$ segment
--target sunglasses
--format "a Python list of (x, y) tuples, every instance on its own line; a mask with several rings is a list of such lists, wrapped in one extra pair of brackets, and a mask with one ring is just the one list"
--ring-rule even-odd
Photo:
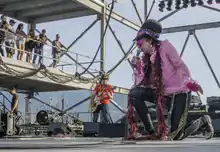
[(143, 43), (143, 39), (139, 39), (141, 40), (136, 40), (136, 44), (139, 49), (140, 49)]
[(142, 46), (143, 42), (143, 38), (147, 36), (145, 35), (147, 34), (143, 33), (139, 35), (133, 40), (135, 41), (138, 48), (140, 48)]

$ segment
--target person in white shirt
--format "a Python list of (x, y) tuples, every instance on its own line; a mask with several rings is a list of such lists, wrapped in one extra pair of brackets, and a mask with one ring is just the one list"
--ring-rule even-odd
[(23, 31), (24, 25), (21, 23), (20, 23), (17, 28), (16, 31), (17, 38), (16, 43), (18, 51), (17, 58), (17, 60), (22, 60), (23, 54), (25, 50), (25, 39), (27, 36), (25, 32)]
[(6, 46), (6, 51), (7, 57), (12, 58), (14, 53), (15, 53), (15, 40), (16, 36), (15, 35), (15, 31), (14, 26), (16, 22), (12, 19), (9, 21), (8, 30), (6, 34), (5, 44)]

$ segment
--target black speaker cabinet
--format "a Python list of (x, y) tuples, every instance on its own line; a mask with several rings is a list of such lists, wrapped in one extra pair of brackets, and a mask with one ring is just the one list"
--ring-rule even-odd
[(83, 123), (84, 127), (83, 136), (86, 137), (93, 137), (98, 136), (99, 132), (99, 123), (91, 122), (85, 122)]
[(97, 136), (102, 137), (111, 137), (109, 138), (118, 137), (124, 137), (125, 131), (125, 124), (117, 124), (111, 123), (113, 124), (100, 124), (99, 135)]
[(111, 137), (109, 138), (118, 137), (124, 137), (125, 132), (125, 128), (126, 128), (125, 124), (116, 123), (106, 124), (90, 122), (84, 122), (84, 136), (86, 137), (90, 136), (88, 137), (95, 137), (93, 136), (100, 137)]

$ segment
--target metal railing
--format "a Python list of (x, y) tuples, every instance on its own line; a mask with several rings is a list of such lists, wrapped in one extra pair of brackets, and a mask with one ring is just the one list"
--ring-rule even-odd
[(4, 112), (9, 112), (10, 111), (6, 104), (8, 103), (11, 104), (11, 101), (1, 92), (0, 91), (0, 95), (2, 98), (0, 101), (3, 107), (3, 112), (6, 113)]
[[(8, 99), (6, 95), (5, 95), (1, 92), (0, 91), (0, 95), (2, 98), (0, 100), (0, 106), (2, 106), (3, 110), (2, 108), (3, 112), (3, 113), (10, 112), (9, 107), (8, 109), (7, 104), (11, 104), (11, 101)], [(20, 119), (19, 117), (19, 124), (25, 123), (24, 122), (24, 117), (22, 113), (23, 112), (18, 111)]]
[[(27, 55), (28, 54), (30, 54), (31, 57), (29, 58), (32, 60), (34, 55), (38, 56), (37, 57), (37, 58), (42, 57), (42, 61), (45, 66), (50, 66), (53, 61), (58, 61), (59, 63), (55, 66), (57, 67), (61, 67), (61, 70), (64, 70), (64, 67), (74, 67), (75, 72), (79, 72), (79, 68), (80, 68), (79, 64), (83, 65), (90, 64), (93, 58), (85, 55), (67, 50), (63, 48), (58, 48), (58, 47), (48, 43), (44, 44), (44, 46), (42, 54), (35, 53), (33, 48), (32, 52), (25, 50), (18, 49), (16, 44), (17, 38), (21, 38), (21, 36), (24, 40), (26, 38), (18, 34), (12, 33), (4, 29), (0, 29), (0, 31), (4, 31), (6, 35), (7, 33), (14, 34), (14, 47), (10, 46), (7, 46), (3, 43), (0, 44), (0, 47), (8, 48), (14, 50), (15, 52), (12, 57), (13, 59), (15, 54), (16, 55), (17, 52), (20, 51)], [(73, 54), (73, 56), (71, 56), (75, 61), (76, 59), (76, 63), (70, 62), (72, 61), (68, 62), (64, 59), (60, 60), (60, 59), (58, 56), (58, 59), (52, 57), (52, 52), (52, 48), (56, 48), (62, 50), (59, 52), (59, 56), (60, 56), (68, 52), (69, 54)], [(99, 70), (91, 68), (88, 69), (93, 73), (99, 73)], [(37, 41), (36, 39), (30, 39), (34, 42), (38, 43), (42, 43), (41, 41)], [(102, 61), (98, 60), (96, 60), (92, 63), (99, 63)], [(46, 49), (46, 47), (51, 47), (51, 49)], [(81, 62), (83, 58), (85, 62)], [(72, 60), (71, 57), (70, 60)], [(49, 55), (50, 53), (51, 55)], [(6, 37), (7, 39), (7, 36)], [(23, 57), (24, 59), (24, 56)], [(72, 72), (72, 69), (71, 70)]]

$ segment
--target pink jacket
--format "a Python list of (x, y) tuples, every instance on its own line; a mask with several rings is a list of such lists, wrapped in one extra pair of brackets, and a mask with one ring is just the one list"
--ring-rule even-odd
[[(164, 95), (168, 95), (182, 91), (190, 91), (188, 90), (196, 91), (196, 89), (192, 87), (195, 83), (196, 82), (191, 79), (190, 73), (187, 67), (184, 63), (176, 50), (172, 44), (167, 40), (161, 42), (160, 50), (161, 62), (163, 79), (164, 89)], [(144, 76), (144, 74), (142, 70), (143, 62), (141, 59), (137, 64), (137, 68), (134, 69), (134, 73), (133, 73), (135, 85), (139, 85), (142, 80), (143, 80)], [(154, 61), (154, 54), (151, 60), (153, 63)]]

